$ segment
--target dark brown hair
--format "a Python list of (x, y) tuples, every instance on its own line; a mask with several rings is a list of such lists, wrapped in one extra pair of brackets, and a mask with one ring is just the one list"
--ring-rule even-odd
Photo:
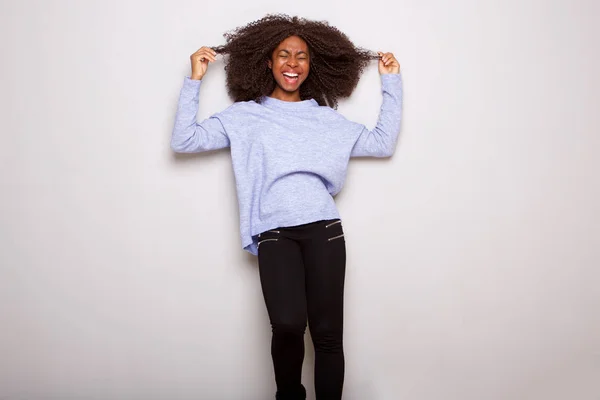
[(338, 99), (349, 97), (358, 83), (360, 76), (370, 60), (376, 60), (380, 58), (376, 52), (356, 47), (346, 35), (326, 21), (314, 21), (284, 14), (268, 14), (264, 17), (228, 32), (223, 35), (228, 43), (224, 45), (211, 47), (219, 54), (229, 54), (225, 61), (226, 83), (229, 96), (235, 101), (259, 101), (262, 96), (271, 94), (275, 88), (276, 82), (267, 63), (276, 47), (287, 37), (295, 35), (303, 39), (308, 45), (310, 61), (310, 72), (300, 87), (300, 100), (313, 98), (321, 105), (337, 109)]

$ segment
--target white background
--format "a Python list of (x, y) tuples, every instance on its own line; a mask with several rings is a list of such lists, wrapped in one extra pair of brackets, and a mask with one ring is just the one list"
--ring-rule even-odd
[[(600, 7), (596, 1), (387, 1), (355, 3), (315, 1), (288, 2), (118, 1), (10, 1), (0, 3), (1, 62), (0, 67), (0, 400), (58, 399), (97, 400), (255, 400), (275, 398), (269, 346), (270, 330), (257, 275), (257, 259), (240, 248), (237, 201), (229, 151), (176, 157), (168, 147), (179, 91), (189, 68), (189, 57), (198, 47), (224, 44), (223, 33), (275, 11), (331, 22), (363, 48), (393, 52), (401, 63), (404, 85), (404, 119), (397, 151), (391, 159), (352, 159), (345, 189), (336, 197), (346, 232), (347, 256), (345, 348), (346, 352), (345, 400), (596, 400), (600, 398), (600, 251), (599, 66)], [(371, 63), (351, 98), (341, 103), (338, 112), (374, 128), (381, 100), (377, 63)], [(222, 58), (210, 67), (201, 90), (199, 119), (229, 106)], [(304, 380), (313, 400), (313, 355), (308, 336)]]

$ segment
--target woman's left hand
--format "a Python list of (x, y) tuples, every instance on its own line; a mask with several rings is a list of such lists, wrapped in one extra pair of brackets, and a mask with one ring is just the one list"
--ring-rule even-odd
[(400, 65), (392, 53), (388, 52), (387, 53), (379, 52), (377, 53), (380, 55), (379, 64), (379, 74), (386, 74), (393, 73), (397, 74), (400, 73)]

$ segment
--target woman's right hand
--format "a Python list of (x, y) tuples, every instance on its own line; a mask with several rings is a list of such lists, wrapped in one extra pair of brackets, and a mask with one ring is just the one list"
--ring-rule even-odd
[(201, 80), (207, 71), (208, 63), (216, 61), (216, 53), (213, 49), (209, 47), (203, 46), (198, 50), (190, 56), (191, 66), (192, 71), (191, 74), (190, 79)]

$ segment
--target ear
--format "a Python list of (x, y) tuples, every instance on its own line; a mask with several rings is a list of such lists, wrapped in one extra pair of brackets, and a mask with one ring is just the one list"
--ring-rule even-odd
[(267, 64), (269, 69), (272, 69), (272, 62), (271, 60), (267, 60)]

